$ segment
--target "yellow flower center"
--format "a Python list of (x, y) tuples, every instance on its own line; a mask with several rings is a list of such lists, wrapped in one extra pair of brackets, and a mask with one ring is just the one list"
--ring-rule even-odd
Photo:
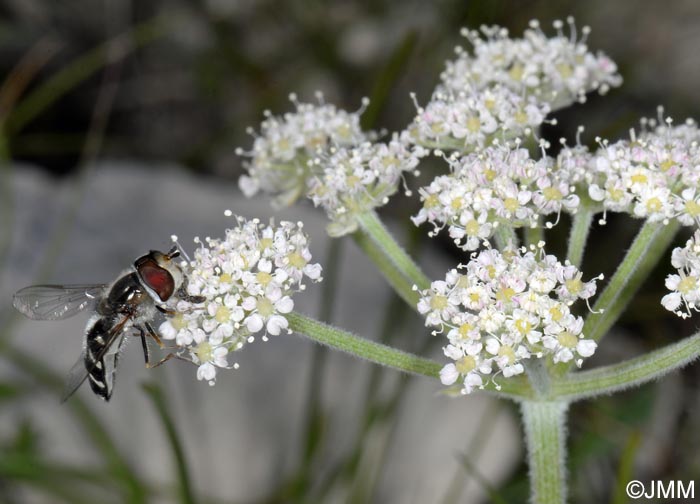
[(546, 199), (550, 201), (560, 201), (563, 197), (562, 192), (558, 189), (554, 187), (547, 187), (543, 189), (543, 194)]
[(446, 296), (440, 295), (436, 295), (431, 298), (430, 305), (433, 310), (443, 310), (448, 307), (448, 300)]
[(263, 317), (266, 318), (273, 314), (274, 310), (274, 306), (272, 302), (268, 299), (264, 297), (259, 297), (257, 300), (256, 306), (259, 314)]
[(563, 79), (567, 79), (571, 77), (573, 74), (573, 68), (567, 63), (560, 63), (556, 65), (556, 68), (560, 75)]
[(206, 362), (210, 361), (213, 355), (213, 350), (211, 344), (207, 341), (202, 341), (195, 349), (195, 354), (200, 362)]
[(646, 207), (649, 212), (656, 212), (660, 211), (662, 207), (662, 203), (658, 197), (651, 197), (646, 203)]
[(465, 226), (465, 231), (467, 235), (471, 236), (475, 236), (478, 234), (479, 230), (480, 227), (478, 222), (477, 221), (472, 219), (472, 220), (468, 222)]
[(660, 163), (660, 169), (662, 172), (666, 172), (672, 168), (675, 164), (673, 160), (669, 159)]
[(515, 81), (521, 81), (523, 77), (524, 72), (524, 68), (520, 64), (517, 64), (513, 65), (509, 72), (509, 76)]
[(290, 265), (297, 269), (302, 269), (306, 264), (305, 260), (299, 252), (292, 252), (287, 256)]
[(271, 274), (263, 271), (260, 271), (256, 273), (256, 278), (258, 282), (264, 286), (268, 285), (272, 279), (273, 278)]
[(467, 121), (466, 126), (469, 131), (473, 133), (477, 133), (480, 129), (481, 127), (481, 123), (478, 117), (471, 117), (467, 119)]
[(472, 371), (476, 368), (476, 360), (471, 356), (465, 356), (458, 360), (455, 365), (457, 370), (460, 374), (467, 374)]
[(686, 295), (696, 290), (697, 288), (697, 278), (690, 276), (682, 278), (678, 285), (678, 290), (682, 295)]
[(576, 296), (580, 293), (583, 288), (583, 282), (577, 277), (564, 282), (567, 289), (572, 295)]
[(232, 278), (230, 274), (228, 273), (222, 273), (219, 277), (219, 281), (222, 283), (230, 283), (232, 282)]
[(185, 328), (187, 324), (182, 314), (178, 313), (170, 319), (170, 322), (174, 329), (178, 331)]
[(439, 204), (439, 200), (438, 196), (434, 194), (429, 194), (425, 199), (423, 204), (426, 209), (434, 208), (438, 206)]
[(685, 205), (685, 210), (690, 216), (694, 217), (698, 217), (700, 214), (700, 206), (697, 202), (690, 200), (692, 201), (687, 201)]
[(459, 327), (458, 332), (461, 337), (465, 339), (468, 337), (469, 333), (473, 331), (474, 327), (473, 325), (468, 323), (464, 323)]
[(220, 306), (217, 310), (214, 317), (216, 321), (220, 323), (224, 323), (230, 320), (231, 314), (230, 310), (226, 307), (224, 306)]
[(514, 351), (512, 347), (506, 345), (499, 347), (498, 355), (501, 357), (505, 356), (508, 360), (508, 363), (511, 364), (516, 361), (516, 356)]
[(513, 213), (518, 209), (519, 205), (517, 199), (511, 197), (504, 199), (504, 206), (507, 211)]
[(570, 348), (575, 348), (578, 342), (578, 338), (574, 335), (568, 331), (564, 331), (558, 335), (558, 340), (563, 347)]
[(504, 302), (510, 302), (515, 293), (514, 289), (508, 287), (500, 288), (496, 294), (496, 300)]
[(528, 333), (532, 330), (532, 324), (526, 320), (520, 319), (515, 322), (515, 326), (518, 331), (523, 335), (527, 334)]

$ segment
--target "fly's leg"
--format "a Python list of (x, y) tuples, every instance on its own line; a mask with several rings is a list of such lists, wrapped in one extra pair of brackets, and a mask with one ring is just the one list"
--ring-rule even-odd
[(146, 367), (150, 369), (155, 368), (160, 366), (166, 362), (174, 358), (175, 359), (181, 360), (189, 363), (194, 364), (191, 360), (178, 354), (174, 353), (169, 353), (162, 359), (155, 364), (147, 363)]
[(142, 348), (144, 356), (145, 364), (147, 368), (150, 367), (150, 350), (147, 343), (146, 336), (144, 329), (140, 326), (135, 326), (138, 330), (142, 345)]
[(156, 332), (149, 322), (145, 322), (144, 324), (148, 333), (149, 336), (154, 339), (161, 349), (165, 347), (165, 346), (160, 338), (157, 334)]
[[(150, 353), (148, 352), (145, 337), (145, 333), (141, 327), (138, 328), (141, 332), (142, 343), (144, 347), (144, 354), (146, 356), (146, 367), (150, 369), (155, 368), (160, 366), (169, 360), (175, 358), (186, 362), (193, 363), (190, 359), (183, 357), (176, 353), (171, 352), (159, 361), (154, 364), (151, 363), (150, 358)], [(149, 336), (157, 342), (161, 349), (166, 347), (165, 346), (162, 341), (150, 324), (146, 321), (145, 326)]]

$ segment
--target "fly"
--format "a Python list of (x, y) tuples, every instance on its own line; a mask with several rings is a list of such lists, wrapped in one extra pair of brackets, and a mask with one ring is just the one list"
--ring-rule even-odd
[(175, 247), (168, 252), (151, 251), (135, 260), (131, 268), (125, 271), (110, 284), (80, 285), (37, 285), (20, 289), (13, 297), (13, 307), (32, 320), (63, 320), (89, 308), (93, 312), (85, 328), (82, 354), (69, 373), (62, 398), (65, 402), (87, 379), (94, 394), (108, 401), (113, 393), (115, 375), (121, 349), (130, 333), (137, 332), (141, 339), (146, 367), (155, 367), (178, 355), (172, 353), (153, 365), (151, 361), (146, 336), (151, 337), (162, 348), (163, 344), (151, 324), (158, 313), (171, 314), (164, 304), (173, 298), (181, 299), (194, 303), (204, 302), (204, 297), (187, 295), (187, 276), (174, 259), (180, 256), (179, 248)]

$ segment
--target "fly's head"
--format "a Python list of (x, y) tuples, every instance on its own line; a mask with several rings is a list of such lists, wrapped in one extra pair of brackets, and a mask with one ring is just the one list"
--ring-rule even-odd
[(175, 260), (180, 254), (177, 248), (172, 248), (168, 253), (164, 253), (157, 251), (151, 251), (147, 254), (138, 258), (134, 263), (134, 268), (141, 283), (152, 298), (158, 303), (163, 303), (167, 301), (184, 286), (185, 280), (185, 274)]

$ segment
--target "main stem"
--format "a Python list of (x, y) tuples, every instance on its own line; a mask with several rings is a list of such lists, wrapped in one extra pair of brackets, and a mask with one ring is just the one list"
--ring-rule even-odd
[(566, 502), (567, 493), (566, 476), (566, 466), (565, 423), (568, 406), (567, 402), (533, 401), (522, 401), (521, 405), (526, 439), (530, 482), (531, 486), (531, 504), (562, 504)]

